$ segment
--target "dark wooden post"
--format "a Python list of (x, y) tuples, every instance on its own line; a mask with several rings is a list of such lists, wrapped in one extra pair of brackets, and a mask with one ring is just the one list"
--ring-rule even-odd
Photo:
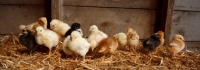
[(63, 0), (51, 0), (51, 19), (57, 19), (62, 20), (62, 4)]
[(174, 4), (175, 0), (166, 0), (168, 1), (167, 4), (168, 2), (167, 7), (167, 14), (166, 12), (167, 16), (166, 14), (165, 28), (165, 43), (167, 43), (167, 45), (170, 39), (171, 33), (171, 29), (172, 19), (174, 8)]

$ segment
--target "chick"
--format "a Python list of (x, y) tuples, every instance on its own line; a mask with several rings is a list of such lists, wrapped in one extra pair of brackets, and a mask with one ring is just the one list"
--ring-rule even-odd
[(28, 25), (20, 25), (19, 28), (21, 30), (25, 29), (25, 28), (29, 30), (32, 30), (35, 25), (40, 25), (44, 27), (46, 30), (47, 28), (47, 21), (46, 17), (42, 17), (40, 18), (39, 18), (38, 22), (35, 22)]
[(125, 33), (121, 32), (119, 33), (114, 35), (114, 37), (118, 40), (119, 46), (122, 50), (126, 45), (127, 43), (127, 35)]
[(109, 38), (106, 38), (100, 41), (96, 48), (94, 50), (93, 58), (96, 58), (101, 57), (107, 54), (114, 54), (116, 50), (118, 47), (118, 43), (117, 39), (116, 39), (112, 37), (107, 37)]
[(36, 44), (34, 36), (31, 32), (31, 31), (27, 29), (23, 29), (22, 31), (22, 35), (20, 35), (19, 40), (19, 42), (32, 52), (32, 50), (33, 52), (36, 46)]
[(91, 25), (89, 31), (91, 31), (91, 33), (88, 38), (88, 40), (87, 38), (88, 42), (91, 44), (90, 48), (92, 52), (94, 49), (98, 44), (101, 40), (108, 37), (107, 34), (103, 33), (105, 32), (100, 31), (96, 25), (92, 25), (92, 27)]
[(41, 26), (45, 29), (47, 29), (47, 21), (46, 17), (43, 17), (39, 18), (39, 21), (34, 23), (37, 23), (34, 25), (33, 26), (31, 30), (35, 36), (36, 32), (36, 28), (39, 26)]
[(78, 23), (74, 23), (70, 26), (72, 27), (65, 33), (65, 37), (66, 37), (70, 35), (72, 35), (70, 34), (74, 31), (76, 31), (80, 32), (81, 36), (83, 36), (83, 34), (81, 28), (80, 29), (81, 25)]
[(164, 46), (163, 45), (165, 41), (164, 36), (164, 32), (162, 31), (158, 31), (157, 34), (160, 35), (160, 43), (158, 47)]
[(132, 28), (128, 28), (127, 31), (127, 46), (129, 47), (129, 51), (131, 51), (135, 52), (136, 48), (137, 47), (138, 47), (140, 43), (139, 39), (139, 35), (136, 33), (137, 32), (132, 29)]
[(68, 46), (68, 41), (70, 40), (70, 36), (67, 36), (64, 40), (63, 42), (62, 49), (66, 55), (73, 55), (73, 51), (70, 50)]
[(52, 47), (55, 47), (59, 42), (59, 36), (54, 32), (50, 30), (45, 30), (42, 26), (38, 26), (36, 29), (37, 33), (37, 37), (39, 37), (35, 39), (39, 41), (36, 42), (40, 45), (41, 44), (49, 48), (49, 55), (51, 52)]
[(57, 19), (53, 19), (50, 23), (50, 29), (56, 32), (60, 35), (64, 37), (66, 32), (70, 29), (70, 26), (68, 24), (61, 21)]
[(150, 51), (152, 51), (156, 49), (160, 44), (161, 43), (160, 38), (161, 36), (159, 34), (155, 33), (150, 36), (150, 37), (145, 40), (144, 40), (143, 44), (143, 48), (145, 48), (149, 50)]
[(39, 23), (37, 22), (33, 23), (32, 23), (28, 25), (19, 25), (19, 29), (22, 30), (26, 28), (26, 29), (31, 30), (35, 24)]
[(47, 18), (45, 17), (40, 17), (38, 23), (43, 27), (45, 28), (43, 29), (47, 29)]
[(85, 56), (86, 54), (89, 50), (90, 45), (85, 38), (84, 39), (78, 31), (73, 31), (71, 34), (70, 39), (68, 43), (68, 45), (69, 49), (75, 53), (76, 55), (76, 61), (78, 56), (79, 55), (83, 57), (83, 61), (85, 61)]
[(171, 57), (175, 56), (175, 54), (183, 50), (185, 46), (184, 37), (182, 35), (176, 34), (172, 39), (171, 41), (170, 39), (170, 41), (167, 47), (166, 47), (168, 52), (173, 56)]

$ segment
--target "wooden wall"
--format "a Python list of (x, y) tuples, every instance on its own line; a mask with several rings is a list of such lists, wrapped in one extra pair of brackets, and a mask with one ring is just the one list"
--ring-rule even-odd
[(200, 31), (199, 33), (200, 25), (199, 19), (200, 17), (200, 0), (175, 0), (174, 11), (173, 15), (173, 19), (172, 19), (173, 21), (171, 27), (171, 38), (172, 38), (174, 34), (181, 34), (185, 37), (186, 45), (190, 48), (200, 48)]
[(158, 5), (157, 0), (125, 0), (127, 1), (121, 0), (63, 0), (62, 5), (62, 17), (61, 19), (71, 25), (74, 22), (78, 22), (83, 26), (81, 27), (85, 36), (90, 34), (89, 29), (90, 26), (95, 24), (96, 25), (98, 26), (100, 30), (104, 31), (106, 33), (110, 36), (120, 32), (126, 32), (127, 28), (130, 27), (136, 30), (140, 36), (141, 39), (145, 39), (146, 38), (153, 33), (155, 29), (156, 19), (157, 3)]
[(51, 16), (51, 4), (50, 0), (0, 0), (0, 34), (10, 34), (12, 32), (15, 34), (19, 33), (20, 31), (18, 27), (21, 24), (29, 24), (37, 21), (39, 17), (45, 16), (46, 18), (47, 16), (47, 20), (50, 20)]

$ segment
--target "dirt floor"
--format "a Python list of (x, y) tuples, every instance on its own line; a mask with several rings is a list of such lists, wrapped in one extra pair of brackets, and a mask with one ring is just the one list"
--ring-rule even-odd
[(184, 70), (199, 70), (200, 68), (200, 56), (198, 52), (197, 51), (193, 51), (185, 50), (179, 53), (176, 57), (176, 59), (172, 59), (169, 54), (165, 51), (164, 47), (162, 47), (155, 52), (155, 51), (148, 54), (137, 51), (136, 53), (120, 50), (117, 51), (116, 54), (110, 56), (106, 56), (104, 60), (103, 58), (104, 57), (91, 59), (92, 56), (86, 55), (86, 62), (74, 62), (72, 57), (68, 56), (65, 55), (61, 49), (61, 45), (56, 48), (53, 49), (52, 54), (48, 56), (48, 49), (42, 46), (38, 46), (35, 52), (31, 52), (24, 47), (25, 46), (20, 45), (16, 36), (12, 35), (7, 35), (9, 36), (0, 36), (0, 70), (4, 69), (9, 70), (17, 69), (40, 70), (64, 70), (62, 69), (69, 70), (86, 70), (90, 69), (95, 70), (134, 70), (138, 69), (143, 70), (166, 70), (170, 69), (175, 70), (173, 69)]

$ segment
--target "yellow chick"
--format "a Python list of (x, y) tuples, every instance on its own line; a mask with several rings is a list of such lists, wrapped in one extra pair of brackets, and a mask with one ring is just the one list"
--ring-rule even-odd
[(127, 35), (125, 33), (121, 32), (119, 33), (114, 35), (114, 37), (118, 40), (119, 46), (121, 49), (124, 49), (127, 44)]
[(57, 19), (53, 19), (50, 23), (50, 29), (56, 32), (62, 36), (64, 37), (66, 32), (70, 29), (70, 26), (68, 24), (61, 21)]
[(36, 29), (37, 35), (36, 41), (37, 40), (36, 42), (40, 45), (43, 45), (49, 48), (49, 55), (51, 52), (52, 47), (58, 46), (57, 45), (59, 42), (59, 36), (54, 32), (50, 30), (45, 30), (42, 26), (38, 26)]
[(91, 44), (90, 48), (93, 52), (94, 49), (98, 44), (101, 40), (108, 37), (108, 35), (101, 31), (100, 31), (96, 25), (92, 25), (92, 27), (91, 25), (89, 31), (91, 31), (91, 33), (88, 38), (89, 39), (87, 39), (90, 44)]
[(78, 56), (79, 55), (83, 57), (83, 61), (85, 61), (85, 56), (88, 51), (89, 51), (90, 45), (85, 38), (84, 39), (78, 31), (74, 31), (71, 33), (70, 40), (68, 42), (68, 47), (72, 52), (73, 50), (73, 52), (76, 56), (76, 61)]
[(106, 38), (100, 41), (96, 48), (94, 50), (93, 58), (97, 58), (103, 56), (107, 54), (114, 54), (116, 50), (118, 47), (118, 43), (117, 39), (116, 39), (112, 37), (107, 37), (109, 38)]
[(158, 31), (157, 34), (160, 35), (160, 43), (158, 47), (164, 46), (163, 45), (165, 41), (164, 36), (164, 32), (162, 31)]
[(131, 51), (135, 52), (136, 48), (140, 43), (139, 39), (139, 35), (135, 32), (137, 31), (135, 31), (131, 28), (128, 28), (127, 31), (127, 46), (129, 47), (129, 51)]
[(63, 42), (62, 49), (66, 55), (73, 55), (73, 51), (70, 50), (68, 46), (68, 41), (70, 40), (70, 36), (67, 36), (64, 40)]
[(168, 52), (173, 56), (175, 56), (175, 54), (183, 50), (185, 46), (184, 39), (184, 37), (182, 35), (176, 34), (169, 43), (167, 47), (166, 47)]

